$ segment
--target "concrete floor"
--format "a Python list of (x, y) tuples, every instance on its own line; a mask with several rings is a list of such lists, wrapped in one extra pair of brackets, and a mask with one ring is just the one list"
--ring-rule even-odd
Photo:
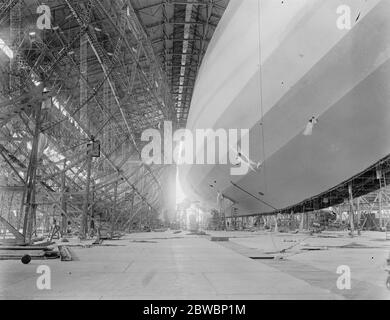
[[(209, 235), (230, 236), (230, 242), (211, 242), (209, 236), (190, 235), (185, 231), (175, 235), (172, 231), (132, 234), (128, 235), (117, 241), (104, 241), (103, 246), (85, 247), (77, 246), (77, 240), (71, 240), (72, 250), (78, 260), (70, 262), (62, 262), (58, 260), (34, 260), (28, 265), (24, 265), (19, 261), (0, 261), (0, 299), (207, 299), (362, 299), (390, 299), (390, 292), (385, 285), (387, 275), (384, 269), (390, 250), (390, 241), (384, 241), (384, 233), (366, 232), (360, 237), (351, 238), (342, 233), (330, 232), (312, 236), (303, 234), (275, 234), (268, 232), (208, 232)], [(351, 290), (337, 290), (336, 282), (339, 275), (336, 271), (339, 265), (348, 265), (351, 270)], [(37, 269), (39, 265), (48, 265), (51, 271), (51, 290), (38, 290), (36, 284), (38, 278)], [(254, 260), (249, 257), (264, 257), (270, 255), (283, 259), (263, 260)], [(287, 249), (285, 253), (277, 253), (283, 249)], [(303, 249), (317, 249), (309, 252)]]

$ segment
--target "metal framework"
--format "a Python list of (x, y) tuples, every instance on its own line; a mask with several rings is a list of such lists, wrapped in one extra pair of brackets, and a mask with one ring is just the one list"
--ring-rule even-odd
[[(169, 120), (178, 128), (186, 125), (196, 78), (208, 45), (229, 1), (227, 0), (55, 0), (49, 2), (52, 18), (52, 29), (40, 30), (35, 27), (37, 18), (36, 9), (42, 2), (35, 0), (0, 0), (1, 45), (0, 60), (0, 224), (11, 230), (16, 239), (30, 242), (37, 229), (52, 216), (61, 222), (61, 229), (66, 230), (68, 222), (78, 227), (81, 238), (88, 234), (88, 223), (94, 214), (104, 215), (112, 230), (130, 228), (134, 225), (147, 224), (161, 214), (166, 201), (163, 190), (168, 176), (172, 176), (172, 168), (156, 165), (148, 166), (139, 162), (143, 143), (140, 139), (143, 130), (150, 128), (160, 129), (162, 121)], [(293, 206), (271, 212), (267, 215), (313, 212), (330, 207), (360, 211), (379, 212), (380, 226), (385, 227), (386, 202), (390, 199), (387, 186), (390, 172), (390, 156), (330, 190)], [(100, 157), (92, 157), (94, 143), (100, 146)], [(10, 50), (4, 51), (4, 43)]]
[[(1, 217), (18, 232), (22, 229), (25, 242), (30, 242), (42, 224), (47, 224), (48, 217), (57, 218), (64, 232), (69, 222), (77, 227), (82, 238), (87, 235), (89, 222), (96, 213), (105, 216), (113, 231), (130, 227), (135, 223), (148, 223), (160, 215), (164, 202), (162, 190), (167, 168), (159, 165), (147, 166), (140, 161), (143, 143), (140, 139), (143, 129), (160, 128), (163, 121), (170, 120), (178, 126), (185, 126), (195, 78), (209, 40), (228, 1), (198, 1), (74, 0), (50, 0), (52, 29), (40, 30), (35, 27), (37, 18), (36, 9), (42, 3), (34, 0), (1, 0), (0, 5), (0, 21), (6, 33), (0, 33), (0, 38), (12, 51), (12, 58), (0, 50), (0, 175)], [(100, 155), (93, 156), (95, 144), (100, 147)]]
[[(313, 221), (313, 216), (326, 214), (330, 211), (337, 215), (337, 221), (343, 221), (343, 216), (347, 221), (351, 236), (356, 230), (359, 232), (364, 229), (386, 231), (386, 239), (390, 239), (390, 189), (389, 185), (390, 165), (390, 156), (387, 156), (369, 168), (353, 177), (341, 183), (337, 186), (323, 193), (309, 199), (307, 199), (298, 204), (280, 210), (276, 209), (267, 213), (247, 215), (241, 215), (234, 211), (234, 207), (228, 218), (230, 222), (234, 224), (238, 221), (242, 225), (248, 225), (247, 220), (252, 218), (252, 224), (260, 219), (264, 219), (266, 225), (270, 226), (272, 223), (276, 231), (278, 227), (278, 221), (283, 221), (288, 224), (290, 228), (295, 228), (297, 223), (300, 224), (300, 229), (309, 229), (309, 220)], [(274, 220), (270, 224), (270, 219)], [(309, 213), (312, 216), (310, 220)]]
[(146, 29), (147, 33), (151, 35), (151, 42), (157, 55), (161, 61), (162, 67), (167, 76), (174, 101), (177, 122), (179, 127), (185, 126), (187, 120), (197, 74), (206, 51), (209, 42), (224, 12), (229, 1), (225, 0), (175, 1), (177, 0), (151, 1), (142, 1), (138, 0), (134, 2), (134, 8), (136, 12)]

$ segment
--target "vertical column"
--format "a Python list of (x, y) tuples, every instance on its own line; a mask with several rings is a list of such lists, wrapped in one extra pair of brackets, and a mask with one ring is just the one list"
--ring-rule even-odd
[(150, 206), (148, 204), (148, 228), (152, 229), (152, 210)]
[(113, 237), (115, 226), (115, 221), (116, 213), (117, 203), (118, 185), (118, 179), (115, 183), (114, 190), (114, 196), (112, 205), (111, 218), (111, 237)]
[(376, 170), (376, 174), (377, 178), (379, 181), (379, 189), (378, 196), (379, 208), (378, 212), (379, 218), (379, 228), (382, 229), (383, 225), (383, 219), (382, 212), (383, 214), (382, 207), (382, 171), (379, 166), (378, 166)]
[(361, 235), (361, 214), (360, 205), (360, 201), (361, 197), (357, 198), (357, 221), (358, 235)]
[(300, 213), (300, 223), (299, 230), (302, 231), (303, 231), (304, 227), (304, 213), (302, 213), (304, 212)]
[(274, 216), (274, 224), (275, 222), (274, 232), (278, 232), (278, 214), (277, 214), (275, 215)]
[[(10, 11), (10, 46), (13, 53), (13, 57), (10, 61), (10, 67), (9, 90), (11, 92), (11, 96), (16, 97), (20, 95), (20, 78), (18, 77), (20, 66), (20, 55), (18, 51), (20, 43), (21, 43), (23, 34), (21, 22), (21, 2), (22, 1), (18, 0), (15, 4)], [(26, 194), (26, 188), (20, 198), (20, 210), (17, 215), (17, 230), (20, 229), (23, 218), (23, 213), (24, 205)]]
[(94, 212), (95, 203), (95, 199), (96, 185), (94, 180), (92, 179), (91, 183), (92, 185), (91, 200), (90, 213), (91, 219), (93, 219), (94, 223), (94, 227), (96, 230), (96, 218)]
[(302, 230), (307, 230), (307, 221), (308, 223), (307, 219), (308, 221), (307, 217), (307, 213), (304, 211), (306, 210), (305, 206), (303, 206), (302, 219)]
[(138, 227), (141, 232), (143, 230), (142, 225), (142, 215), (143, 213), (142, 208), (143, 204), (143, 200), (142, 199), (140, 204), (139, 202), (139, 207), (142, 207), (137, 209), (140, 210), (140, 214), (138, 216), (138, 223), (139, 227)]
[(10, 46), (13, 52), (13, 57), (10, 61), (10, 70), (11, 68), (10, 77), (10, 81), (9, 86), (13, 96), (18, 96), (20, 91), (19, 86), (20, 88), (20, 78), (18, 77), (19, 69), (20, 56), (18, 50), (23, 36), (22, 32), (21, 21), (21, 2), (22, 1), (18, 0), (15, 4), (10, 11)]
[(354, 232), (354, 212), (353, 197), (352, 182), (350, 182), (348, 186), (349, 196), (349, 203), (350, 207), (349, 214), (349, 219), (351, 232), (351, 236), (353, 236)]
[(383, 210), (382, 193), (382, 189), (380, 189), (378, 194), (379, 210), (379, 226), (381, 230), (383, 227)]
[(305, 226), (305, 230), (309, 230), (310, 228), (309, 213), (310, 212), (305, 212), (304, 214)]
[(84, 197), (83, 207), (83, 211), (81, 223), (80, 237), (81, 239), (85, 239), (88, 231), (88, 210), (89, 204), (90, 182), (91, 178), (92, 160), (92, 146), (93, 140), (92, 142), (89, 146), (87, 152), (87, 168), (86, 185)]
[[(134, 215), (134, 204), (135, 192), (133, 189), (131, 197), (131, 208), (130, 217), (133, 217)], [(132, 227), (132, 224), (130, 222), (129, 227), (129, 233)]]
[(66, 163), (66, 159), (64, 159), (64, 170), (61, 175), (61, 188), (62, 192), (61, 201), (62, 217), (61, 226), (61, 231), (62, 235), (66, 235), (67, 231), (67, 222), (68, 224), (66, 213), (67, 215), (67, 196), (66, 191), (67, 193), (66, 182), (66, 169), (65, 171)]
[[(111, 127), (111, 123), (109, 123), (103, 128), (102, 135), (103, 136), (102, 147), (103, 149), (109, 151), (112, 149), (111, 142), (110, 134)], [(106, 80), (103, 85), (103, 102), (107, 109), (110, 109), (111, 105), (111, 98), (110, 100), (111, 90), (108, 81)], [(105, 171), (108, 167), (108, 166), (106, 162), (104, 162), (103, 166)], [(102, 119), (102, 124), (105, 120), (106, 119)]]
[[(88, 39), (85, 33), (80, 39), (80, 100), (80, 104), (82, 104), (87, 100), (88, 96), (87, 78), (88, 76), (88, 63), (87, 59), (88, 55)], [(85, 239), (88, 233), (88, 214), (89, 202), (90, 184), (92, 164), (92, 150), (93, 138), (90, 147), (87, 151), (87, 172), (85, 194), (84, 193), (83, 211), (81, 223), (80, 238)], [(89, 130), (90, 130), (88, 110), (88, 106), (84, 106), (80, 112), (80, 122)]]
[[(4, 207), (6, 202), (5, 199), (5, 195), (6, 195), (5, 191), (1, 191), (3, 192), (0, 192), (0, 217), (3, 216)], [(4, 233), (4, 237), (5, 239), (5, 235)]]
[(35, 108), (35, 126), (32, 147), (29, 164), (27, 172), (26, 189), (26, 203), (24, 225), (23, 230), (23, 234), (25, 238), (25, 243), (31, 243), (36, 210), (35, 198), (36, 186), (35, 187), (36, 180), (36, 176), (38, 164), (38, 147), (40, 131), (41, 119), (41, 114), (43, 102), (37, 104)]
[[(80, 82), (80, 105), (84, 103), (88, 98), (88, 88), (87, 84), (88, 74), (88, 39), (85, 33), (80, 39), (80, 75), (81, 73)], [(88, 106), (84, 106), (80, 112), (80, 120), (82, 124), (86, 126), (86, 128), (90, 129), (89, 113)]]

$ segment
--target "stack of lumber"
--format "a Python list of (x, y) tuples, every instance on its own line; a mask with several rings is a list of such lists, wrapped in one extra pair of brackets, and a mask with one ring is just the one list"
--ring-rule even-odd
[(20, 260), (23, 256), (28, 255), (34, 260), (51, 259), (60, 257), (59, 256), (58, 252), (52, 250), (47, 247), (41, 246), (0, 246), (0, 260)]

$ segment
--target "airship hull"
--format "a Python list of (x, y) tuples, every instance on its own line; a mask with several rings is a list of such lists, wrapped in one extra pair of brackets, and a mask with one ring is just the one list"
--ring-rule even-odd
[[(390, 141), (388, 130), (390, 123), (390, 48), (390, 23), (387, 18), (390, 13), (390, 3), (386, 1), (374, 1), (364, 7), (357, 7), (355, 2), (349, 1), (352, 14), (356, 14), (358, 21), (353, 18), (351, 29), (340, 29), (337, 25), (339, 1), (298, 1), (286, 8), (276, 2), (266, 1), (259, 7), (257, 1), (251, 1), (231, 2), (217, 30), (203, 62), (196, 85), (188, 121), (187, 130), (249, 128), (250, 151), (248, 156), (253, 162), (263, 164), (259, 170), (248, 170), (247, 174), (240, 176), (231, 175), (231, 164), (199, 165), (182, 165), (178, 174), (183, 188), (187, 194), (213, 206), (217, 204), (217, 196), (220, 191), (243, 214), (254, 214), (282, 209), (324, 192), (364, 170), (390, 153)], [(318, 119), (310, 135), (304, 135), (305, 128), (312, 117)], [(272, 16), (278, 17), (277, 22), (270, 20)]]

